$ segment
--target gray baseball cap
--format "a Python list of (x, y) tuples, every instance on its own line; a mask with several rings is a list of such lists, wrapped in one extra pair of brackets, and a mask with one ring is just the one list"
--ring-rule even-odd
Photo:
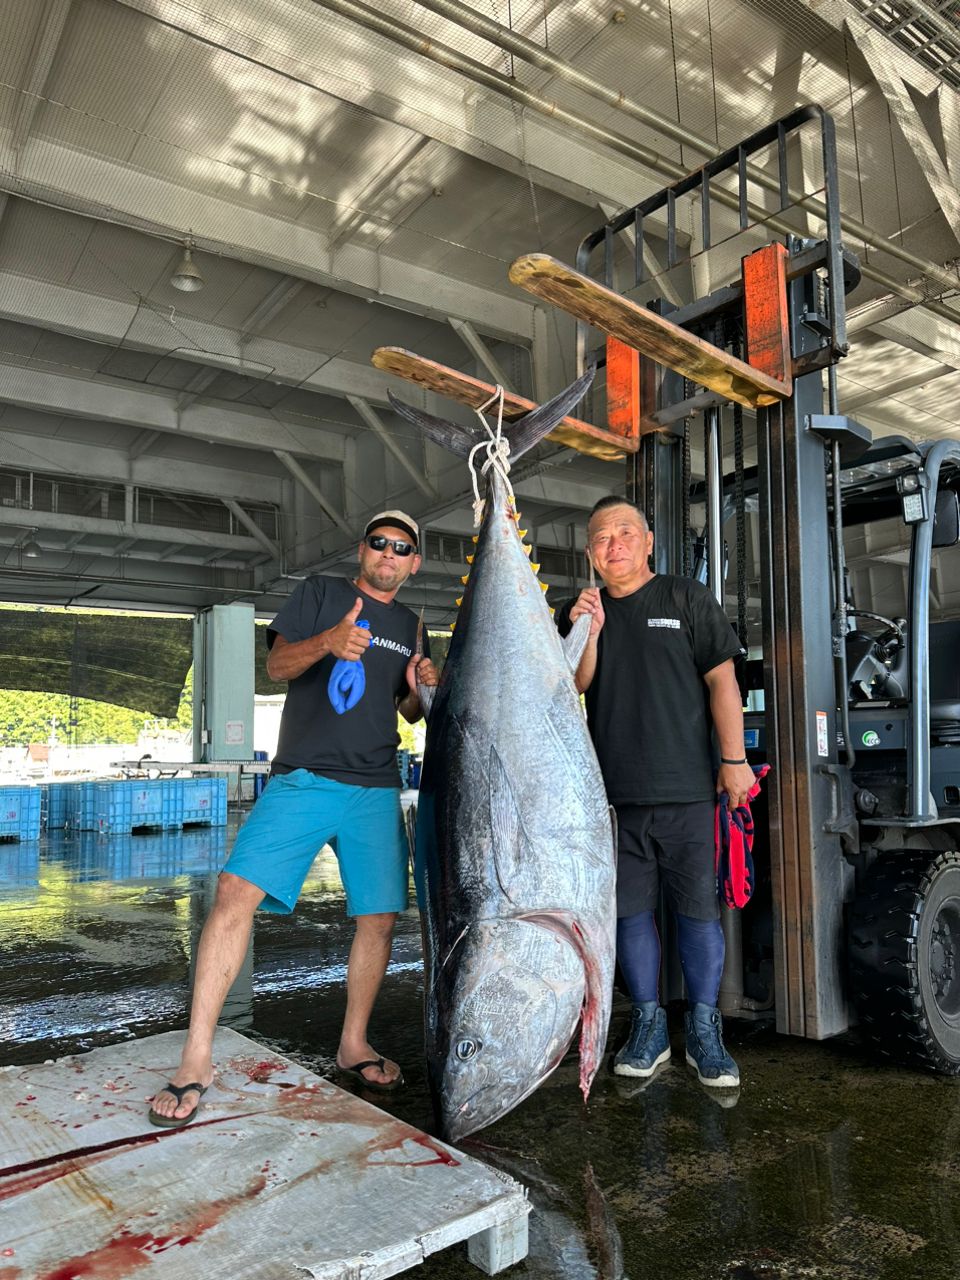
[(419, 547), (420, 535), (418, 524), (412, 517), (400, 510), (385, 510), (374, 516), (366, 525), (364, 531), (364, 539), (378, 527), (389, 526), (403, 529), (409, 535), (415, 546)]

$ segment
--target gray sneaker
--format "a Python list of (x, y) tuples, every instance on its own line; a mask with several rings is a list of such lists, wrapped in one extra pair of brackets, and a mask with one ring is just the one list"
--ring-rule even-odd
[(708, 1087), (723, 1088), (739, 1087), (740, 1079), (738, 1067), (725, 1048), (722, 1036), (722, 1020), (718, 1007), (696, 1003), (685, 1015), (686, 1045), (686, 1062), (696, 1069), (700, 1083)]
[(613, 1070), (616, 1075), (636, 1077), (650, 1077), (659, 1066), (670, 1058), (671, 1051), (667, 1028), (666, 1011), (653, 1001), (634, 1006), (628, 1040), (615, 1056)]

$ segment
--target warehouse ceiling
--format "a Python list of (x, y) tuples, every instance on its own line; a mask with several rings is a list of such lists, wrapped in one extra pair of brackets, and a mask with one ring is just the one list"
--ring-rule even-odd
[[(869, 272), (850, 300), (853, 350), (840, 369), (841, 406), (880, 434), (957, 435), (960, 385), (960, 98), (960, 7), (956, 3), (849, 0), (474, 0), (464, 9), (511, 28), (559, 61), (537, 66), (468, 29), (449, 5), (380, 0), (375, 9), (344, 0), (7, 0), (0, 10), (0, 599), (182, 609), (247, 599), (268, 615), (306, 572), (349, 569), (366, 518), (383, 507), (404, 507), (429, 531), (424, 569), (403, 597), (438, 625), (451, 620), (472, 519), (463, 464), (422, 441), (388, 409), (388, 388), (437, 413), (452, 407), (371, 367), (373, 348), (396, 344), (542, 401), (574, 376), (572, 324), (508, 284), (507, 266), (520, 252), (547, 251), (570, 262), (585, 232), (802, 102), (820, 102), (837, 120), (845, 241)], [(623, 480), (622, 468), (546, 444), (514, 472), (521, 508), (555, 592), (570, 591), (587, 510)], [(661, 277), (657, 290), (679, 299), (714, 288), (742, 252), (739, 245)], [(204, 286), (184, 293), (169, 282), (188, 241)], [(820, 183), (809, 154), (796, 160), (808, 192)], [(571, 83), (561, 64), (592, 78), (593, 89)], [(697, 216), (690, 211), (685, 242), (695, 252)], [(649, 237), (649, 271), (659, 274), (657, 239)], [(635, 109), (610, 106), (611, 89)], [(816, 236), (814, 215), (796, 224)]]

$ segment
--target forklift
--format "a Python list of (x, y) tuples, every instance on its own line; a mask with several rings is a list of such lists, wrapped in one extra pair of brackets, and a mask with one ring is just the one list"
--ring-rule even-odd
[[(578, 374), (592, 358), (605, 369), (607, 434), (639, 438), (627, 458), (627, 495), (644, 509), (655, 535), (655, 571), (700, 576), (725, 605), (733, 603), (727, 580), (736, 580), (736, 626), (747, 656), (740, 669), (749, 760), (773, 765), (754, 810), (756, 886), (745, 912), (723, 912), (728, 954), (720, 1007), (734, 1017), (775, 1017), (778, 1031), (811, 1039), (834, 1037), (856, 1023), (878, 1054), (950, 1075), (960, 1075), (960, 613), (946, 617), (932, 598), (931, 584), (946, 556), (960, 556), (960, 441), (914, 441), (904, 434), (879, 438), (839, 409), (836, 366), (847, 353), (845, 297), (859, 282), (858, 259), (842, 244), (834, 122), (822, 107), (804, 106), (599, 227), (580, 243), (575, 268), (534, 253), (512, 264), (511, 280), (576, 317)], [(719, 248), (738, 268), (731, 281), (686, 304), (650, 295), (669, 273)], [(667, 245), (664, 271), (648, 275), (646, 245), (654, 234)], [(796, 196), (794, 179), (816, 161), (818, 198)], [(881, 530), (883, 572), (861, 571)], [(745, 466), (745, 419), (755, 427), (756, 465)], [(703, 483), (692, 482), (691, 452), (703, 460)], [(598, 328), (606, 344), (590, 346)], [(808, 234), (811, 210), (819, 233)]]

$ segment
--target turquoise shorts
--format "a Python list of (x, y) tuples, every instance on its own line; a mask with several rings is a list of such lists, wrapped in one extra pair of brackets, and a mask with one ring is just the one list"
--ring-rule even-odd
[(322, 846), (334, 840), (349, 916), (398, 912), (407, 908), (409, 855), (398, 789), (345, 784), (301, 769), (271, 778), (239, 833), (223, 871), (240, 877), (266, 892), (260, 909), (285, 914), (293, 910), (305, 879)]

